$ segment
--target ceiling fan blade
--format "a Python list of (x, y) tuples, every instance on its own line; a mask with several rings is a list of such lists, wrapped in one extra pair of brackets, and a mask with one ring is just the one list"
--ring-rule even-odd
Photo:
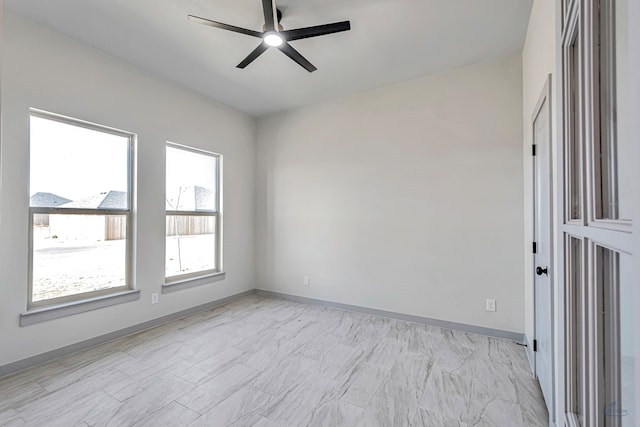
[(310, 72), (317, 70), (317, 68), (312, 64), (290, 45), (286, 42), (278, 47), (282, 52), (305, 69)]
[(351, 30), (350, 21), (344, 21), (340, 22), (315, 26), (289, 30), (284, 31), (280, 33), (287, 41), (290, 41), (320, 36)]
[(256, 59), (263, 53), (267, 50), (269, 46), (265, 43), (263, 42), (253, 51), (239, 64), (238, 63), (237, 68), (243, 69), (250, 64)]
[(263, 9), (265, 21), (265, 27), (266, 31), (275, 31), (275, 24), (274, 7), (273, 0), (262, 0), (263, 5)]
[(263, 34), (260, 32), (231, 25), (218, 22), (195, 16), (189, 14), (188, 19), (193, 22), (230, 31), (247, 35), (259, 38), (263, 38)]

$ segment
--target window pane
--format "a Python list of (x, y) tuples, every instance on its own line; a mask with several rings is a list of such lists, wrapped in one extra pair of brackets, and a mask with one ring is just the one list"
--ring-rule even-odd
[(636, 415), (635, 386), (635, 341), (633, 301), (635, 297), (632, 279), (632, 258), (627, 255), (623, 255), (608, 249), (597, 247), (598, 285), (602, 295), (603, 307), (602, 313), (604, 342), (602, 366), (602, 371), (605, 388), (605, 397), (604, 420), (606, 426), (635, 426)]
[(216, 224), (217, 218), (213, 216), (168, 215), (166, 219), (166, 277), (176, 276), (217, 269), (216, 261), (217, 257), (216, 238)]
[(572, 380), (569, 381), (573, 388), (571, 391), (572, 400), (570, 404), (569, 412), (574, 413), (582, 425), (584, 419), (585, 377), (585, 369), (583, 355), (586, 354), (585, 341), (585, 332), (586, 320), (584, 314), (585, 307), (587, 306), (584, 280), (583, 275), (583, 263), (582, 240), (574, 238), (569, 238), (569, 271), (568, 276), (569, 280), (568, 287), (569, 314), (570, 318), (568, 321), (571, 327), (572, 347), (570, 363)]
[(596, 186), (596, 193), (599, 203), (596, 210), (597, 218), (604, 219), (632, 219), (632, 200), (631, 187), (633, 162), (632, 141), (628, 132), (632, 118), (629, 109), (628, 72), (628, 47), (627, 10), (628, 0), (601, 0), (601, 52), (600, 56), (601, 88), (600, 105), (601, 127), (601, 136), (599, 150), (599, 170), (596, 176), (600, 178)]
[(167, 174), (166, 181), (166, 209), (172, 211), (217, 211), (217, 171), (218, 165), (217, 156), (205, 154), (168, 146), (166, 153)]
[(39, 117), (32, 116), (30, 122), (30, 190), (32, 207), (57, 207), (91, 209), (128, 209), (128, 190), (129, 138)]
[(621, 397), (620, 397), (622, 413), (622, 427), (635, 427), (638, 416), (637, 412), (638, 408), (635, 396), (636, 362), (635, 348), (637, 332), (634, 327), (634, 316), (635, 310), (633, 302), (637, 300), (634, 287), (632, 257), (625, 255), (621, 255), (620, 260), (620, 287), (619, 294), (620, 304), (620, 360), (621, 382)]
[(34, 215), (33, 236), (33, 288), (32, 301), (36, 302), (53, 298), (64, 297), (89, 292), (126, 286), (126, 239), (127, 215), (106, 216), (102, 215), (61, 215), (57, 214), (47, 215)]
[(579, 88), (580, 80), (580, 35), (577, 31), (572, 45), (569, 49), (568, 65), (569, 67), (569, 79), (568, 86), (569, 94), (568, 131), (568, 146), (567, 150), (568, 160), (569, 206), (569, 220), (582, 219), (582, 165), (580, 116), (580, 92)]

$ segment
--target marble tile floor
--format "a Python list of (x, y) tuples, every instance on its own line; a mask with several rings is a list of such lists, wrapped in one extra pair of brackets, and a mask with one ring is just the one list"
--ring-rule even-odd
[(531, 376), (524, 349), (513, 342), (391, 319), (252, 295), (222, 307), (203, 312), (48, 363), (0, 380), (0, 426), (364, 426), (548, 426), (548, 417), (537, 381)]

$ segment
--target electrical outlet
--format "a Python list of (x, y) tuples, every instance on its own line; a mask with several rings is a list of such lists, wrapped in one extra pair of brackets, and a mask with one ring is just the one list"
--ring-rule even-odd
[(157, 304), (159, 301), (159, 294), (157, 293), (152, 293), (151, 296), (151, 303), (153, 304)]
[(304, 276), (303, 281), (304, 286), (310, 286), (310, 277), (308, 276)]
[(487, 299), (486, 302), (486, 311), (491, 312), (496, 312), (496, 300), (494, 299)]

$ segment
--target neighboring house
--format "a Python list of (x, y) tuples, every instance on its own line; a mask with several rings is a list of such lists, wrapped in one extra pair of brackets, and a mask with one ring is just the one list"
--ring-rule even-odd
[(186, 186), (182, 187), (167, 189), (167, 201), (166, 210), (183, 211), (210, 211), (215, 210), (215, 198), (216, 192), (200, 186)]
[[(69, 215), (61, 214), (51, 216), (50, 221), (51, 235), (61, 239), (93, 240), (97, 241), (125, 239), (126, 235), (126, 227), (127, 217), (123, 215)], [(127, 193), (119, 191), (108, 191), (80, 200), (67, 203), (61, 207), (80, 209), (127, 209)]]
[[(216, 210), (216, 192), (200, 186), (187, 186), (171, 189), (167, 189), (166, 209), (170, 211), (211, 211)], [(215, 219), (210, 217), (188, 216), (168, 216), (166, 226), (166, 236), (178, 236), (208, 234), (215, 233)]]
[[(71, 200), (57, 195), (52, 193), (44, 192), (38, 192), (31, 196), (30, 201), (30, 207), (57, 207), (61, 205), (71, 202)], [(34, 214), (34, 226), (49, 226), (49, 214)]]
[(127, 210), (127, 193), (120, 191), (109, 191), (107, 192), (103, 192), (87, 198), (71, 202), (64, 205), (64, 208), (87, 209), (118, 209)]

